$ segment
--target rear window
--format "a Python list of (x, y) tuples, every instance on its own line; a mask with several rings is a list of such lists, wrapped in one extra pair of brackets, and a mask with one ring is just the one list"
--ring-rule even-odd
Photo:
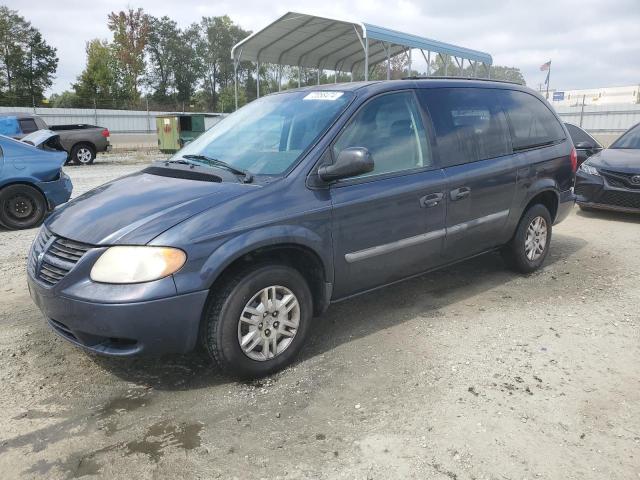
[(545, 104), (534, 96), (524, 92), (509, 90), (500, 90), (500, 96), (511, 126), (512, 134), (512, 141), (514, 150), (520, 150), (552, 144), (565, 139), (565, 133), (560, 123)]
[(598, 147), (600, 145), (592, 137), (583, 130), (576, 126), (571, 124), (565, 123), (567, 129), (574, 145), (586, 142), (594, 147)]
[(502, 156), (511, 153), (509, 133), (505, 116), (495, 95), (496, 90), (476, 88), (421, 89), (420, 94), (421, 101), (430, 114), (434, 125), (441, 164), (445, 166), (455, 165)]
[(18, 122), (19, 122), (21, 131), (25, 134), (33, 133), (39, 129), (36, 124), (36, 122), (32, 119), (28, 118), (26, 119), (19, 119)]

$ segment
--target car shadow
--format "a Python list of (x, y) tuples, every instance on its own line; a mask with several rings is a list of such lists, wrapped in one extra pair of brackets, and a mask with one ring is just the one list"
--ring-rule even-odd
[(584, 218), (591, 218), (596, 219), (617, 221), (627, 223), (640, 223), (640, 214), (620, 212), (605, 210), (585, 210), (579, 209), (575, 211), (577, 215)]
[[(429, 319), (440, 315), (438, 311), (446, 306), (466, 301), (467, 299), (508, 283), (520, 275), (506, 269), (499, 253), (489, 253), (449, 267), (430, 273), (332, 305), (323, 316), (316, 318), (305, 347), (297, 361), (303, 361), (330, 351), (343, 344), (400, 324), (419, 316)], [(94, 361), (104, 369), (124, 380), (166, 391), (199, 389), (236, 381), (219, 373), (204, 351), (199, 350), (190, 354), (122, 359), (94, 356)], [(546, 269), (559, 261), (568, 259), (585, 246), (587, 242), (581, 238), (555, 233), (550, 253), (545, 264)], [(248, 384), (260, 384), (259, 380)]]

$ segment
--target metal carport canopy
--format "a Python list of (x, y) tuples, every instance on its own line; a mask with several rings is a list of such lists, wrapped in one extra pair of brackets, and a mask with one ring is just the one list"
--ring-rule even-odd
[[(312, 15), (289, 12), (274, 22), (244, 39), (233, 47), (231, 55), (236, 65), (242, 60), (247, 61), (349, 72), (382, 62), (389, 58), (413, 49), (437, 53), (491, 66), (493, 57), (486, 53), (450, 44), (365, 23), (331, 19)], [(365, 68), (365, 78), (369, 70)]]

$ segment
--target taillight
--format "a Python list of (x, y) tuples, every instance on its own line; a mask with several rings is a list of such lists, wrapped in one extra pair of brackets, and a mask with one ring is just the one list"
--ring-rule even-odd
[(101, 135), (106, 138), (108, 138), (110, 137), (110, 133), (108, 129), (106, 128), (102, 130)]
[(577, 169), (577, 153), (575, 147), (572, 147), (572, 149), (570, 155), (570, 161), (573, 174), (574, 173), (576, 173)]

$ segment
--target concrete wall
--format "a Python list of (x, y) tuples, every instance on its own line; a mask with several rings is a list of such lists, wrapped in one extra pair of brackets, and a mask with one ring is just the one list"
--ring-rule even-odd
[(606, 147), (610, 145), (614, 140), (630, 127), (640, 122), (640, 104), (616, 104), (614, 105), (585, 105), (584, 109), (580, 106), (555, 106), (555, 109), (563, 121), (579, 126), (587, 131)]

